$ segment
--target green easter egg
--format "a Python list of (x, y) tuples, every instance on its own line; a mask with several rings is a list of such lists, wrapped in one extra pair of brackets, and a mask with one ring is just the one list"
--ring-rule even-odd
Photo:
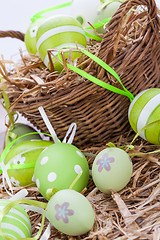
[(38, 53), (37, 52), (36, 41), (36, 36), (38, 28), (38, 27), (40, 24), (44, 19), (45, 18), (40, 18), (38, 19), (30, 24), (29, 28), (28, 28), (24, 38), (25, 44), (27, 49), (29, 53), (34, 54)]
[[(8, 129), (7, 134), (6, 132), (5, 142), (5, 146), (6, 146), (11, 142), (17, 138), (25, 134), (33, 132), (36, 132), (36, 130), (29, 126), (25, 124), (21, 123), (17, 123), (15, 124), (13, 129)], [(29, 140), (34, 139), (41, 140), (41, 138), (39, 134), (32, 134), (27, 136), (26, 136), (16, 141), (15, 144), (20, 143), (20, 142)]]
[(37, 186), (41, 194), (47, 199), (51, 197), (55, 191), (64, 189), (68, 189), (73, 182), (82, 170), (82, 174), (78, 180), (73, 187), (73, 189), (80, 192), (87, 186), (89, 178), (89, 168), (88, 163), (85, 157), (81, 151), (76, 147), (70, 144), (64, 143), (59, 143), (48, 147), (46, 150), (41, 153), (37, 160), (34, 173)]
[(69, 189), (65, 189), (58, 192), (49, 200), (47, 208), (47, 215), (50, 221), (56, 229), (68, 235), (75, 236), (81, 235), (86, 233), (92, 229), (94, 222), (94, 212), (90, 202), (87, 200), (88, 199), (78, 192)]
[(49, 146), (53, 144), (53, 142), (42, 140), (31, 140), (29, 141), (25, 141), (17, 144), (11, 148), (11, 149), (7, 155), (5, 161), (5, 165), (8, 165), (8, 169), (7, 172), (9, 176), (10, 180), (14, 186), (26, 186), (34, 183), (34, 167), (37, 159), (41, 152)]
[(114, 190), (115, 191), (119, 191), (125, 187), (131, 179), (133, 166), (131, 160), (129, 156), (124, 150), (114, 147), (110, 147), (103, 150), (97, 155), (93, 163), (92, 170), (92, 175), (94, 183), (101, 192), (109, 194), (111, 193), (110, 189)]
[[(56, 56), (61, 48), (63, 47), (70, 48), (70, 46), (76, 46), (75, 42), (79, 46), (84, 48), (87, 44), (85, 33), (80, 23), (72, 17), (64, 15), (53, 15), (53, 16), (46, 18), (40, 25), (38, 29), (36, 38), (37, 42), (37, 49), (42, 60), (47, 67), (49, 66), (49, 60), (47, 52), (48, 49), (53, 49), (52, 53)], [(62, 64), (60, 64), (53, 56), (52, 60), (54, 65), (54, 70), (59, 72), (63, 69)], [(72, 51), (72, 61), (81, 55), (77, 50), (73, 50), (75, 51)], [(66, 58), (68, 58), (70, 53), (68, 49), (64, 49), (64, 54)]]
[[(20, 205), (17, 205), (10, 209), (10, 210), (3, 218), (1, 224), (2, 231), (6, 238), (7, 237), (13, 239), (31, 238), (31, 223), (29, 218), (26, 212)], [(4, 199), (0, 199), (0, 212), (2, 211), (5, 206), (11, 202), (11, 201)], [(4, 238), (0, 233), (0, 240), (5, 240)]]
[[(148, 124), (158, 120), (160, 120), (160, 88), (152, 88), (143, 91), (138, 94), (133, 100), (130, 105), (129, 109), (128, 114), (129, 121), (132, 128), (136, 133), (138, 132), (144, 127)], [(153, 144), (160, 145), (160, 122), (159, 122), (145, 129), (140, 135), (142, 138)]]

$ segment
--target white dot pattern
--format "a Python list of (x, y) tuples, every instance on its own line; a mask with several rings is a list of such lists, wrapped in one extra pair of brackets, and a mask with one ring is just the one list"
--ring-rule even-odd
[(40, 183), (39, 179), (36, 179), (36, 184), (39, 189), (40, 187)]
[(76, 151), (77, 154), (82, 158), (83, 158), (83, 156), (81, 152), (80, 151)]
[(48, 161), (48, 157), (46, 156), (44, 157), (43, 157), (41, 161), (41, 165), (43, 165), (47, 163)]
[(52, 172), (48, 174), (48, 181), (50, 182), (54, 182), (56, 180), (57, 176), (55, 172)]
[(78, 175), (82, 170), (81, 166), (77, 165), (74, 166), (74, 170)]

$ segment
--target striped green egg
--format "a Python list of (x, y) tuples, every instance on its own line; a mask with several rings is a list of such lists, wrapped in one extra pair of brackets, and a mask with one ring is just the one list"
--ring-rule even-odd
[[(30, 238), (31, 236), (31, 223), (27, 213), (26, 212), (20, 205), (17, 205), (10, 209), (10, 210), (3, 218), (1, 224), (1, 228), (4, 235), (9, 238), (17, 239), (26, 238)], [(2, 199), (0, 199), (0, 212), (2, 211), (5, 206), (11, 202), (10, 200)], [(4, 238), (0, 233), (0, 240), (5, 240)]]
[(37, 52), (36, 41), (36, 36), (39, 24), (44, 20), (44, 18), (40, 18), (35, 21), (30, 23), (30, 24), (24, 37), (25, 44), (27, 49), (29, 53), (34, 54), (38, 53)]
[[(144, 127), (148, 124), (158, 120), (160, 120), (160, 89), (158, 88), (150, 88), (152, 89), (148, 89), (141, 92), (135, 97), (130, 105), (129, 109), (128, 114), (129, 121), (132, 128), (136, 133), (138, 132)], [(147, 128), (140, 134), (141, 137), (149, 142), (153, 144), (160, 145), (160, 122), (158, 122)]]
[[(49, 61), (47, 51), (49, 49), (55, 49), (51, 52), (56, 56), (57, 56), (59, 49), (67, 47), (64, 51), (65, 57), (68, 58), (69, 56), (69, 48), (72, 46), (76, 46), (75, 44), (76, 42), (79, 47), (85, 48), (87, 44), (85, 33), (81, 25), (77, 20), (70, 16), (62, 15), (54, 15), (45, 19), (39, 26), (36, 37), (37, 43), (37, 49), (42, 60), (47, 67), (49, 66)], [(63, 66), (54, 58), (52, 58), (52, 59), (54, 66), (54, 70), (60, 72), (63, 68)], [(77, 50), (73, 50), (75, 51), (72, 51), (72, 61), (75, 59), (80, 56), (80, 54)]]

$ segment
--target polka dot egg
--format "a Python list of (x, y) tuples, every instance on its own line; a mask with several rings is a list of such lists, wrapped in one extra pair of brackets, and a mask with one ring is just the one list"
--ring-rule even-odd
[(78, 180), (73, 187), (73, 189), (80, 192), (87, 186), (89, 178), (89, 168), (87, 160), (83, 154), (78, 148), (73, 145), (66, 143), (58, 143), (48, 147), (48, 148), (40, 154), (37, 160), (34, 173), (37, 186), (42, 195), (47, 199), (51, 197), (55, 191), (64, 189), (68, 189), (78, 175), (82, 172), (82, 174)]
[(142, 138), (153, 144), (160, 145), (160, 89), (158, 88), (150, 88), (152, 89), (148, 89), (141, 92), (135, 97), (130, 105), (128, 115), (129, 121), (131, 126), (136, 133), (138, 132), (144, 127), (148, 124), (153, 122), (159, 120), (159, 122), (145, 129), (140, 135)]
[[(7, 237), (13, 239), (30, 238), (31, 236), (31, 223), (29, 218), (27, 214), (23, 208), (19, 205), (17, 205), (10, 209), (10, 210), (3, 218), (1, 223), (1, 227), (2, 231), (6, 238)], [(2, 211), (5, 206), (11, 202), (12, 201), (1, 199), (0, 200), (0, 211)], [(0, 240), (4, 240), (4, 239), (1, 234), (0, 236)]]
[(131, 179), (133, 166), (131, 160), (129, 156), (124, 150), (114, 147), (110, 147), (103, 150), (97, 155), (93, 163), (92, 170), (92, 174), (93, 180), (95, 184), (100, 191), (104, 193), (109, 194), (111, 193), (111, 189), (115, 191), (119, 191), (125, 187)]
[(5, 164), (8, 168), (7, 172), (9, 176), (10, 180), (14, 186), (26, 186), (30, 184), (35, 184), (34, 179), (34, 169), (35, 163), (39, 155), (44, 149), (53, 144), (53, 142), (42, 140), (27, 140), (29, 141), (25, 141), (15, 144), (11, 149), (7, 155), (5, 160)]
[(66, 189), (58, 192), (49, 200), (47, 208), (47, 215), (50, 221), (56, 229), (68, 235), (75, 236), (84, 234), (91, 230), (93, 226), (94, 222), (94, 212), (90, 202), (87, 200), (88, 199), (78, 192), (70, 189)]
[[(84, 30), (82, 28), (81, 24), (75, 19), (70, 16), (62, 15), (57, 14), (49, 17), (44, 20), (40, 25), (37, 31), (36, 39), (37, 43), (37, 49), (42, 60), (47, 67), (49, 66), (49, 60), (47, 50), (49, 49), (53, 49), (52, 53), (56, 56), (57, 56), (60, 49), (66, 47), (64, 50), (65, 57), (68, 58), (70, 55), (70, 51), (67, 49), (72, 46), (76, 46), (75, 43), (79, 46), (83, 48), (87, 46), (87, 42)], [(54, 65), (54, 70), (60, 72), (63, 68), (62, 64), (60, 64), (53, 56), (52, 60)], [(72, 51), (72, 55), (71, 59), (73, 60), (80, 56), (80, 53), (76, 50)]]

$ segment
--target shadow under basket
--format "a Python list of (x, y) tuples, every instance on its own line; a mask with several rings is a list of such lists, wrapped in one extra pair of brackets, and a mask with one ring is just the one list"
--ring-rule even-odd
[[(56, 132), (59, 139), (62, 140), (70, 124), (73, 122), (77, 123), (77, 130), (74, 142), (77, 147), (101, 146), (112, 140), (115, 137), (126, 133), (131, 129), (128, 119), (128, 109), (130, 101), (127, 97), (114, 93), (99, 86), (80, 76), (76, 73), (68, 69), (68, 75), (64, 70), (60, 75), (50, 71), (46, 68), (41, 68), (42, 63), (38, 57), (33, 55), (26, 57), (22, 57), (23, 61), (18, 70), (6, 74), (7, 86), (7, 91), (11, 104), (11, 109), (19, 112), (43, 132), (48, 132), (48, 131), (38, 111), (38, 106), (43, 106)], [(103, 41), (99, 43), (91, 40), (88, 44), (88, 49), (114, 69), (119, 76), (123, 84), (134, 96), (144, 89), (160, 87), (160, 20), (157, 7), (154, 0), (130, 0), (123, 3), (105, 27), (106, 31), (103, 36)], [(120, 84), (112, 76), (96, 63), (88, 57), (84, 56), (79, 64), (83, 70), (96, 77), (116, 87), (121, 88)]]

